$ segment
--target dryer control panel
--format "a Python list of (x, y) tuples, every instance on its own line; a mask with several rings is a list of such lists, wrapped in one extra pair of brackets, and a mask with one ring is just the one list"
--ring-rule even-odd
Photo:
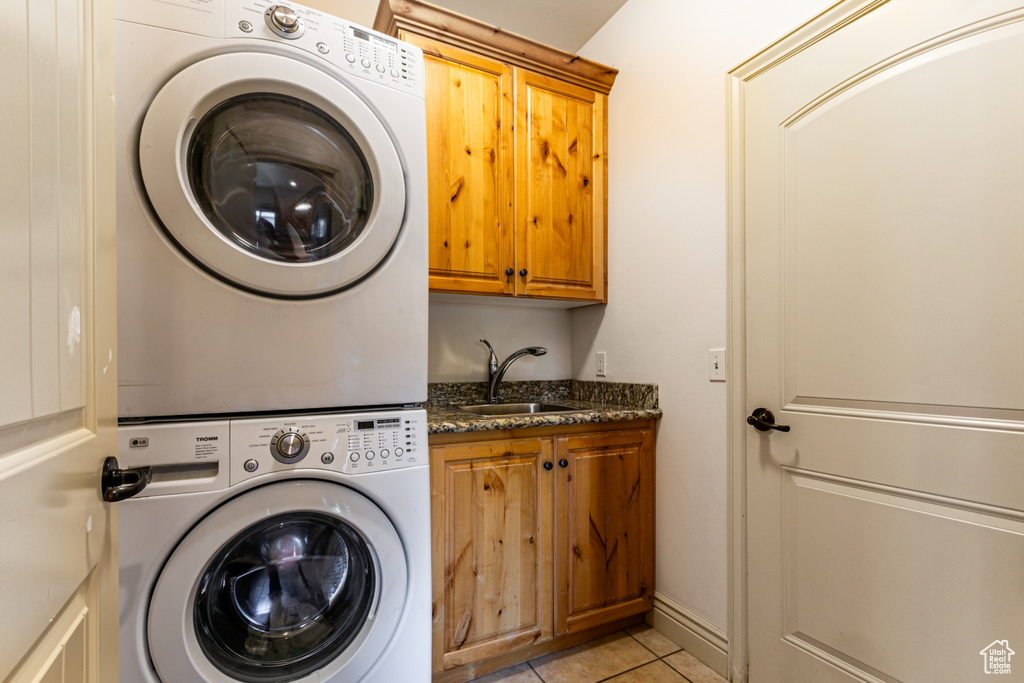
[(422, 51), (418, 48), (389, 36), (320, 11), (296, 3), (277, 0), (228, 0), (225, 9), (225, 37), (269, 39), (294, 45), (329, 62), (346, 73), (423, 97), (422, 73), (423, 69)]
[(424, 410), (400, 410), (396, 411), (242, 419), (230, 420), (230, 484), (263, 474), (300, 468), (329, 470), (351, 475), (384, 471), (428, 464), (426, 414)]

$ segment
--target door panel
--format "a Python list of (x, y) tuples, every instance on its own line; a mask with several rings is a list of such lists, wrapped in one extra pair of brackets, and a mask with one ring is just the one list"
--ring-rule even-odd
[(748, 427), (743, 431), (749, 676), (751, 680), (970, 681), (985, 677), (980, 651), (997, 639), (1024, 644), (1019, 608), (1024, 602), (1018, 567), (1024, 566), (1024, 280), (1020, 265), (1024, 250), (1024, 89), (1024, 13), (1011, 2), (848, 2), (734, 72), (735, 143), (741, 154), (732, 189), (740, 202), (732, 229), (743, 234), (741, 290), (732, 294), (745, 344), (742, 418), (765, 406), (793, 431), (763, 433)]
[[(821, 652), (855, 668), (900, 680), (949, 680), (950, 660), (936, 657), (937, 652), (962, 653), (963, 681), (982, 672), (966, 643), (973, 643), (979, 633), (1019, 633), (1019, 611), (1006, 605), (1024, 605), (1024, 587), (1020, 580), (1024, 517), (1004, 517), (996, 511), (956, 499), (786, 468), (784, 472), (783, 542), (785, 642), (814, 654)], [(991, 641), (984, 641), (974, 648), (977, 652)], [(913, 621), (913, 630), (908, 632), (908, 614)]]
[[(869, 407), (878, 403), (903, 403), (899, 411), (1021, 419), (1000, 411), (1024, 409), (1024, 363), (1007, 362), (1024, 357), (1023, 270), (1024, 238), (1024, 194), (1019, 173), (1024, 152), (1024, 128), (1018, 124), (1024, 108), (1024, 89), (1007, 85), (1024, 81), (1024, 43), (1017, 28), (988, 31), (937, 46), (925, 54), (899, 54), (887, 69), (855, 79), (814, 102), (782, 125), (786, 216), (783, 231), (787, 263), (785, 305), (788, 400), (810, 405)], [(858, 373), (836, 373), (835, 368), (857, 363)], [(979, 263), (985, 264), (985, 277), (973, 277)]]
[(103, 458), (116, 452), (116, 314), (114, 234), (112, 3), (107, 0), (49, 0), (6, 7), (6, 66), (0, 78), (9, 97), (4, 106), (6, 124), (0, 131), (0, 147), (12, 162), (0, 168), (5, 248), (0, 259), (0, 308), (6, 327), (0, 338), (0, 530), (0, 565), (3, 569), (0, 600), (7, 616), (0, 620), (0, 680), (113, 681), (117, 679), (117, 602), (116, 517), (99, 493)]

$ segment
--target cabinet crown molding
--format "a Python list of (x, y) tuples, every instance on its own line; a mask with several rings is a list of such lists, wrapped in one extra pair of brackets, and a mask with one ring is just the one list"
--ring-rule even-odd
[(608, 95), (619, 70), (580, 57), (441, 7), (419, 0), (381, 0), (373, 26), (375, 30), (395, 36), (401, 31), (410, 32), (459, 47), (591, 89)]

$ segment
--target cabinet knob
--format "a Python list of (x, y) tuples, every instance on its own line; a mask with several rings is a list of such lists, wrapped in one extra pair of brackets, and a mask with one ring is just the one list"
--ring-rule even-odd
[(564, 459), (560, 459), (558, 463), (560, 467), (565, 468), (569, 465), (568, 460), (563, 458)]
[(515, 270), (511, 267), (508, 267), (505, 272), (506, 276), (510, 276), (514, 275)]
[(545, 461), (543, 465), (544, 469), (549, 471), (553, 469), (553, 463), (549, 461)]
[(524, 268), (519, 271), (519, 275), (522, 277), (524, 277), (527, 275), (527, 271), (528, 272), (526, 268)]

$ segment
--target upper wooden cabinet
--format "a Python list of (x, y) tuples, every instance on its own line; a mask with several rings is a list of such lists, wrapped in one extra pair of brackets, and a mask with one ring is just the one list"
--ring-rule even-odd
[(425, 54), (430, 216), (430, 291), (606, 302), (607, 96), (617, 71), (418, 0), (382, 0), (374, 27), (423, 48)]

